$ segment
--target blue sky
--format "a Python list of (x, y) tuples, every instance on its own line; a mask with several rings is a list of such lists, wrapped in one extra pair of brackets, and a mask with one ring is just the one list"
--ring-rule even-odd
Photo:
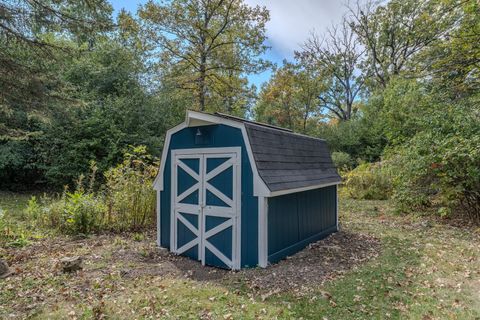
[[(334, 23), (338, 22), (346, 11), (344, 2), (336, 0), (243, 0), (250, 5), (255, 5), (266, 6), (270, 13), (270, 20), (267, 24), (267, 33), (268, 39), (266, 44), (272, 48), (266, 53), (265, 58), (281, 66), (283, 59), (293, 60), (294, 51), (299, 49), (301, 44), (306, 40), (312, 31), (321, 34), (330, 26)], [(138, 5), (143, 4), (148, 0), (130, 0), (126, 1), (114, 0), (110, 0), (116, 13), (123, 8), (133, 13), (136, 12)], [(271, 71), (267, 71), (261, 74), (249, 76), (249, 81), (259, 87), (263, 82), (268, 81), (271, 75)]]

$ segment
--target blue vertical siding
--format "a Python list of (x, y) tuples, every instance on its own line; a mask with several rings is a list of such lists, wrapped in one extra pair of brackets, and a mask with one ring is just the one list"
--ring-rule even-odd
[(318, 240), (336, 231), (336, 185), (324, 188), (269, 198), (268, 203), (268, 258), (269, 262), (275, 262), (295, 253), (302, 249), (310, 243)]
[[(241, 167), (241, 181), (242, 185), (241, 192), (241, 267), (256, 266), (258, 263), (258, 204), (257, 197), (253, 197), (253, 175), (247, 152), (240, 129), (224, 125), (210, 125), (212, 126), (192, 127), (186, 128), (172, 135), (165, 165), (164, 178), (164, 190), (160, 192), (161, 205), (160, 212), (161, 236), (160, 243), (162, 247), (170, 248), (170, 221), (171, 199), (171, 150), (178, 149), (205, 148), (228, 147), (241, 147), (242, 164)], [(196, 138), (197, 129), (200, 129), (202, 133), (202, 139)], [(192, 252), (190, 256), (196, 256), (196, 252)]]

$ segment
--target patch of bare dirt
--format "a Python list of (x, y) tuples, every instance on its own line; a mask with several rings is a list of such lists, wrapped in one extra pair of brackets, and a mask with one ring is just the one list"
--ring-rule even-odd
[[(288, 291), (298, 294), (305, 294), (319, 287), (326, 281), (332, 279), (378, 255), (380, 250), (379, 241), (371, 236), (341, 231), (309, 246), (302, 251), (265, 269), (255, 268), (234, 272), (206, 266), (202, 266), (200, 262), (172, 254), (165, 249), (160, 249), (156, 247), (153, 235), (148, 235), (143, 241), (136, 241), (127, 235), (122, 236), (104, 235), (81, 239), (58, 238), (39, 240), (29, 246), (22, 248), (9, 248), (5, 250), (5, 258), (14, 272), (0, 287), (10, 291), (17, 296), (29, 298), (17, 300), (14, 310), (22, 311), (29, 310), (48, 301), (58, 299), (58, 289), (66, 298), (73, 299), (78, 295), (88, 297), (114, 293), (125, 285), (141, 277), (152, 277), (189, 279), (213, 282), (233, 288), (246, 288), (253, 293), (267, 297), (272, 294)], [(82, 269), (71, 275), (62, 274), (60, 260), (72, 256), (82, 256)], [(26, 287), (21, 285), (28, 279), (34, 281), (35, 285)]]
[(237, 277), (255, 291), (265, 296), (276, 293), (290, 291), (296, 294), (302, 295), (321, 286), (325, 281), (333, 279), (351, 269), (355, 268), (369, 260), (378, 256), (381, 248), (379, 240), (369, 235), (339, 231), (322, 240), (311, 244), (305, 249), (290, 257), (264, 269), (246, 269), (239, 272)]
[(263, 295), (289, 291), (299, 294), (304, 294), (322, 285), (325, 281), (333, 279), (349, 270), (354, 268), (379, 255), (380, 249), (380, 243), (378, 239), (368, 235), (340, 231), (311, 245), (296, 254), (269, 266), (264, 269), (260, 268), (242, 269), (239, 273), (207, 266), (202, 266), (199, 262), (183, 257), (172, 255), (165, 251), (168, 262), (164, 264), (186, 277), (198, 281), (214, 281), (233, 286), (246, 286), (252, 291)]

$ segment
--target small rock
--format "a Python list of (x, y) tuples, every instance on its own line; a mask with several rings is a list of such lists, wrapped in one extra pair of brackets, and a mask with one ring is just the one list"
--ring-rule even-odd
[(8, 265), (4, 260), (0, 259), (0, 279), (5, 278), (9, 276), (13, 273), (10, 269)]
[(61, 259), (60, 261), (62, 268), (63, 272), (68, 273), (77, 271), (82, 269), (82, 265), (81, 265), (83, 260), (82, 258), (78, 256), (73, 256), (75, 257), (66, 257)]
[(332, 299), (332, 295), (329, 292), (325, 291), (320, 291), (321, 297), (325, 299), (330, 300)]

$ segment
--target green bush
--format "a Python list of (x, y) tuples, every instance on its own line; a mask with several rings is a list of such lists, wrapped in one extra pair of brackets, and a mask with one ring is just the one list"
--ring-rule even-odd
[(106, 181), (106, 200), (108, 205), (107, 224), (117, 230), (137, 230), (150, 225), (155, 221), (155, 193), (152, 187), (158, 168), (154, 163), (152, 157), (148, 155), (144, 146), (134, 148), (131, 152), (125, 154), (123, 163), (105, 173)]
[(456, 213), (463, 214), (474, 220), (480, 221), (480, 119), (478, 115), (460, 106), (450, 106), (432, 114), (425, 125), (424, 130), (416, 134), (408, 143), (392, 149), (388, 153), (389, 161), (393, 175), (394, 192), (393, 197), (398, 209), (402, 211), (409, 211), (413, 209), (423, 209), (434, 208), (442, 217)]
[(332, 155), (332, 159), (337, 169), (341, 171), (345, 171), (350, 170), (354, 162), (349, 154), (344, 152), (333, 152)]
[(31, 231), (30, 225), (27, 225), (9, 217), (10, 212), (6, 210), (0, 208), (0, 247), (6, 246), (17, 247), (22, 247), (30, 243), (29, 238), (33, 235)]
[(97, 197), (91, 193), (84, 193), (80, 191), (77, 191), (73, 193), (66, 193), (66, 197), (64, 197), (64, 206), (62, 212), (63, 216), (61, 220), (62, 222), (61, 228), (67, 233), (72, 234), (88, 234), (99, 229), (101, 226), (105, 210), (105, 206), (101, 197)]
[(59, 200), (54, 200), (46, 198), (42, 199), (43, 205), (39, 205), (36, 200), (32, 198), (29, 202), (27, 210), (32, 217), (36, 217), (36, 220), (39, 226), (56, 229), (61, 232), (67, 234), (88, 234), (101, 229), (102, 221), (106, 211), (102, 197), (96, 195), (92, 193), (87, 193), (81, 190), (76, 190), (72, 192), (65, 191)]
[(343, 152), (349, 154), (353, 161), (352, 165), (358, 165), (358, 159), (367, 162), (372, 162), (379, 161), (387, 141), (384, 136), (382, 130), (383, 130), (382, 121), (378, 121), (378, 109), (381, 107), (377, 106), (373, 98), (371, 103), (362, 108), (362, 116), (353, 118), (348, 121), (342, 121), (335, 125), (323, 123), (319, 124), (317, 129), (310, 134), (312, 134), (326, 140), (329, 146), (331, 151)]
[(361, 164), (346, 174), (345, 177), (344, 189), (347, 195), (355, 199), (382, 200), (387, 199), (390, 197), (392, 190), (391, 180), (388, 169), (381, 163), (365, 163)]
[(128, 231), (139, 230), (152, 225), (155, 218), (155, 193), (152, 188), (153, 180), (157, 171), (157, 167), (151, 156), (147, 154), (144, 146), (134, 148), (129, 152), (125, 153), (123, 163), (105, 172), (106, 184), (96, 191), (94, 189), (95, 185), (96, 167), (95, 163), (91, 163), (91, 174), (86, 187), (82, 176), (78, 179), (76, 189), (70, 193), (66, 187), (60, 198), (54, 199), (44, 197), (38, 201), (36, 197), (31, 198), (25, 211), (39, 226), (57, 230), (62, 233), (71, 234), (87, 234), (99, 231)]

